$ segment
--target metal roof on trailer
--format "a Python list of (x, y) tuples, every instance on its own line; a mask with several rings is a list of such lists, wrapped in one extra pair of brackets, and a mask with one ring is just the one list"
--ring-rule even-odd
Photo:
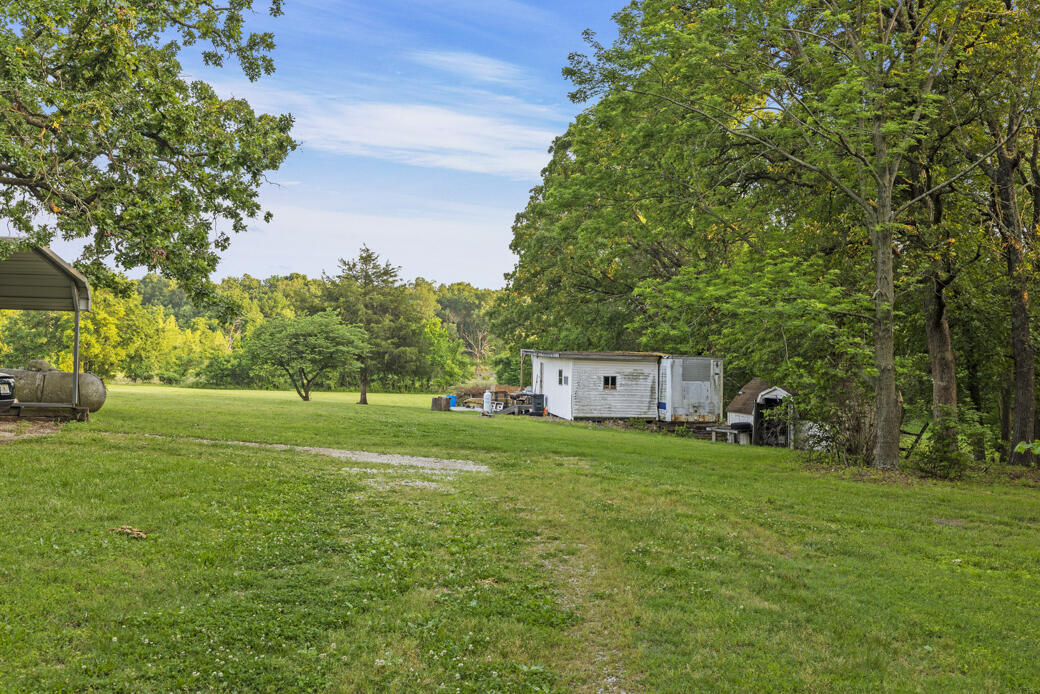
[[(0, 309), (74, 311), (89, 311), (91, 304), (91, 290), (87, 278), (47, 247), (30, 247), (16, 250), (0, 261)], [(0, 236), (0, 242), (21, 243), (21, 239)]]
[(656, 359), (671, 356), (666, 354), (653, 352), (626, 352), (622, 351), (608, 352), (559, 351), (539, 350), (523, 350), (523, 353), (533, 356), (552, 358), (610, 359), (624, 359), (628, 360), (647, 359)]
[(522, 350), (523, 354), (535, 356), (554, 358), (610, 359), (656, 359), (661, 358), (684, 359), (714, 359), (714, 357), (699, 355), (681, 355), (653, 352), (616, 351), (600, 352), (570, 351), (533, 350)]

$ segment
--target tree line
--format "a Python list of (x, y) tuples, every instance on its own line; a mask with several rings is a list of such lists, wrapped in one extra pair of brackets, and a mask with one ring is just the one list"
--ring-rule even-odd
[(1013, 450), (1037, 434), (1036, 317), (1028, 296), (1036, 285), (1037, 231), (1040, 226), (1040, 8), (1033, 3), (925, 0), (867, 5), (856, 2), (673, 2), (640, 0), (615, 15), (620, 37), (609, 46), (588, 35), (590, 53), (573, 55), (565, 73), (574, 83), (573, 101), (590, 104), (554, 143), (551, 161), (515, 224), (512, 247), (519, 260), (496, 304), (493, 325), (508, 345), (562, 349), (651, 349), (725, 355), (732, 391), (744, 378), (760, 375), (793, 391), (801, 416), (825, 424), (832, 451), (888, 469), (898, 466), (901, 432), (930, 422), (927, 466), (938, 474), (954, 474), (996, 455), (1031, 464), (1031, 455)]
[[(273, 35), (242, 30), (253, 3), (38, 1), (14, 0), (0, 7), (0, 217), (32, 243), (47, 245), (54, 236), (86, 241), (77, 265), (102, 289), (83, 337), (87, 365), (100, 373), (227, 385), (324, 381), (395, 389), (449, 381), (462, 350), (509, 382), (518, 376), (518, 348), (662, 350), (725, 356), (730, 394), (749, 376), (762, 376), (792, 390), (800, 416), (821, 424), (833, 454), (891, 470), (898, 464), (901, 431), (931, 423), (924, 463), (936, 474), (954, 474), (996, 456), (1032, 465), (1033, 454), (1014, 451), (1037, 436), (1035, 287), (1040, 217), (1040, 6), (1015, 0), (906, 0), (868, 5), (850, 0), (635, 1), (617, 14), (618, 40), (571, 57), (572, 99), (589, 105), (553, 144), (551, 160), (514, 226), (515, 267), (503, 292), (479, 296), (479, 320), (468, 322), (470, 298), (449, 299), (443, 287), (386, 279), (385, 263), (359, 256), (331, 276), (207, 281), (232, 236), (262, 216), (258, 189), (294, 148), (291, 115), (256, 114), (244, 99), (220, 99), (208, 84), (185, 80), (177, 56), (188, 47), (211, 66), (236, 61), (250, 81), (272, 72)], [(331, 334), (357, 367), (336, 376), (254, 361), (272, 350), (247, 346)], [(68, 316), (24, 315), (2, 318), (7, 364), (24, 349), (60, 358)], [(156, 273), (129, 288), (118, 271), (137, 267)], [(361, 328), (349, 338), (331, 323)], [(282, 2), (261, 2), (277, 17)], [(308, 316), (308, 326), (285, 323)]]
[[(82, 316), (81, 360), (83, 369), (105, 378), (218, 387), (292, 387), (307, 401), (314, 386), (359, 389), (364, 404), (370, 387), (394, 391), (444, 389), (474, 377), (493, 350), (486, 310), (495, 292), (476, 288), (464, 282), (439, 285), (424, 280), (402, 281), (399, 269), (364, 246), (356, 258), (340, 261), (338, 274), (315, 279), (299, 274), (258, 279), (249, 276), (226, 278), (214, 287), (210, 300), (197, 302), (175, 282), (155, 274), (94, 292), (93, 309)], [(47, 359), (60, 368), (71, 369), (72, 316), (52, 312), (0, 311), (0, 363), (9, 367), (25, 366), (30, 359)]]

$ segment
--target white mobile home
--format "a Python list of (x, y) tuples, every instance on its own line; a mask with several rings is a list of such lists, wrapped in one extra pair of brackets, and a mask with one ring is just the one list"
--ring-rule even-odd
[(546, 408), (550, 414), (566, 419), (649, 419), (672, 422), (713, 422), (721, 420), (723, 361), (715, 358), (638, 352), (558, 352), (535, 350), (522, 350), (522, 358), (531, 356), (534, 394), (545, 394)]

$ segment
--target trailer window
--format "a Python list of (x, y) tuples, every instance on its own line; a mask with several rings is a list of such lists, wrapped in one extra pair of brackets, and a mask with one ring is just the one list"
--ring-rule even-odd
[(558, 373), (558, 385), (564, 385), (564, 379), (563, 370), (559, 368)]
[(617, 376), (603, 376), (603, 390), (617, 390)]

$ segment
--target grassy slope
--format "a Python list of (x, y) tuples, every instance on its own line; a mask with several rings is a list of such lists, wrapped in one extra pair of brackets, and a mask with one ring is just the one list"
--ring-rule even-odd
[[(789, 453), (527, 419), (429, 412), (425, 396), (378, 396), (364, 409), (349, 394), (320, 395), (310, 404), (290, 395), (120, 386), (90, 424), (69, 426), (56, 436), (3, 446), (0, 456), (0, 689), (85, 691), (259, 690), (412, 691), (631, 691), (1040, 691), (1040, 576), (1040, 491), (1022, 485), (904, 484), (805, 471)], [(368, 475), (343, 471), (344, 462), (307, 454), (150, 437), (145, 434), (301, 444), (474, 459), (491, 465), (493, 472), (443, 478), (392, 470), (374, 487)], [(150, 533), (146, 541), (130, 541), (107, 530), (126, 523)], [(441, 488), (401, 485), (419, 479)]]

